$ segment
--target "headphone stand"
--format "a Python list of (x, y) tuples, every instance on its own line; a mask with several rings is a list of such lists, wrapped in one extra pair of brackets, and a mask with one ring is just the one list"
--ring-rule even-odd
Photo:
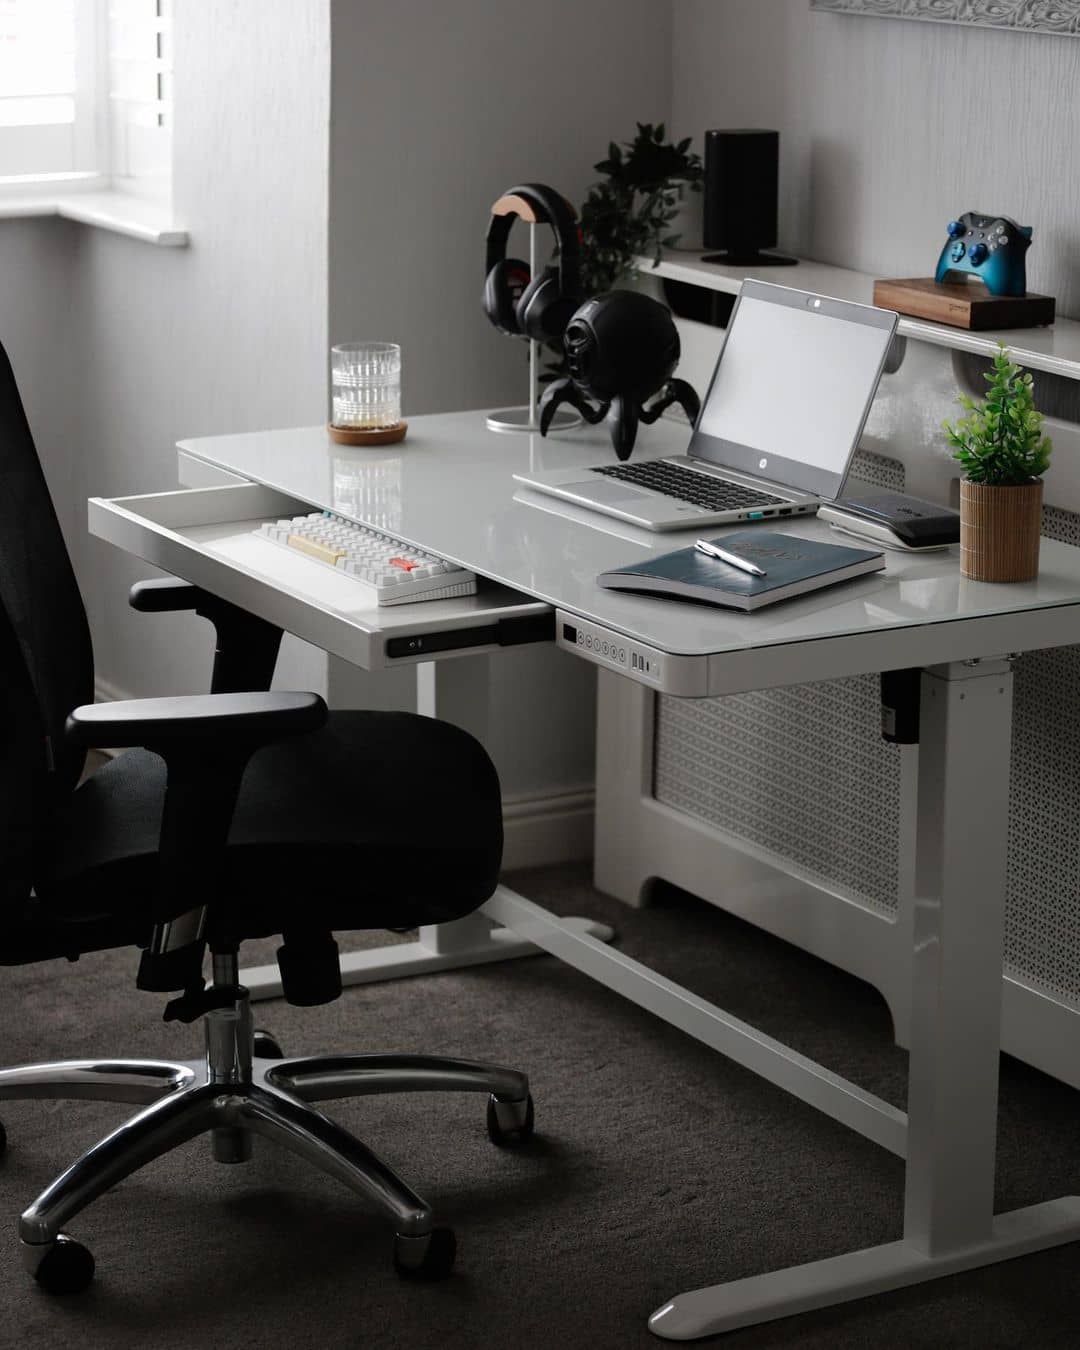
[[(495, 410), (486, 416), (486, 425), (490, 431), (510, 433), (538, 432), (540, 428), (538, 415), (540, 355), (541, 344), (530, 338), (529, 343), (529, 401), (527, 405)], [(551, 430), (565, 430), (581, 425), (582, 419), (578, 414), (561, 408), (552, 418)], [(528, 226), (529, 234), (529, 258), (530, 276), (537, 276), (536, 223), (530, 222)]]

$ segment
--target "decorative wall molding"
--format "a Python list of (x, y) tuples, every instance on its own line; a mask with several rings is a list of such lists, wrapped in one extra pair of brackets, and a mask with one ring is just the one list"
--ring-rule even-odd
[(1080, 36), (1080, 0), (810, 0), (812, 9), (860, 16), (917, 20), (1020, 31)]

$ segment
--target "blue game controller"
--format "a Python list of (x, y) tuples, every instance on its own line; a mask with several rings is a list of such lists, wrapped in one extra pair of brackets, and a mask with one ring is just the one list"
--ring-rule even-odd
[(935, 279), (938, 284), (944, 281), (950, 272), (967, 272), (979, 278), (993, 295), (1019, 297), (1026, 295), (1025, 256), (1031, 242), (1032, 228), (1018, 225), (1004, 216), (992, 217), (969, 212), (950, 222), (947, 228), (949, 237), (940, 254)]

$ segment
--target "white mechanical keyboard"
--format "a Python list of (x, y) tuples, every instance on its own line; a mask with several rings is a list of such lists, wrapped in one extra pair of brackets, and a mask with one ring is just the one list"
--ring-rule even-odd
[(478, 589), (475, 574), (428, 553), (407, 546), (388, 535), (354, 523), (327, 511), (262, 524), (254, 533), (327, 566), (369, 588), (372, 600), (381, 606), (472, 595)]

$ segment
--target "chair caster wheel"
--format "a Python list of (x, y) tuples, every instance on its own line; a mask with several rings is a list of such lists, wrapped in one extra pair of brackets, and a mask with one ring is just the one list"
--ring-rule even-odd
[(491, 1142), (500, 1147), (514, 1147), (522, 1145), (532, 1138), (534, 1133), (534, 1104), (531, 1094), (523, 1101), (500, 1101), (493, 1095), (489, 1097), (487, 1112), (487, 1130)]
[(86, 1247), (61, 1232), (50, 1246), (35, 1270), (34, 1277), (40, 1286), (52, 1295), (63, 1295), (81, 1292), (91, 1283), (95, 1272), (95, 1259)]
[(400, 1234), (395, 1236), (394, 1255), (395, 1269), (401, 1277), (417, 1281), (430, 1282), (446, 1278), (452, 1271), (456, 1257), (456, 1238), (452, 1229), (445, 1227), (437, 1227), (425, 1238), (408, 1237)]
[(256, 1058), (273, 1059), (284, 1059), (284, 1052), (280, 1044), (272, 1034), (262, 1029), (256, 1029), (253, 1034), (253, 1052)]

